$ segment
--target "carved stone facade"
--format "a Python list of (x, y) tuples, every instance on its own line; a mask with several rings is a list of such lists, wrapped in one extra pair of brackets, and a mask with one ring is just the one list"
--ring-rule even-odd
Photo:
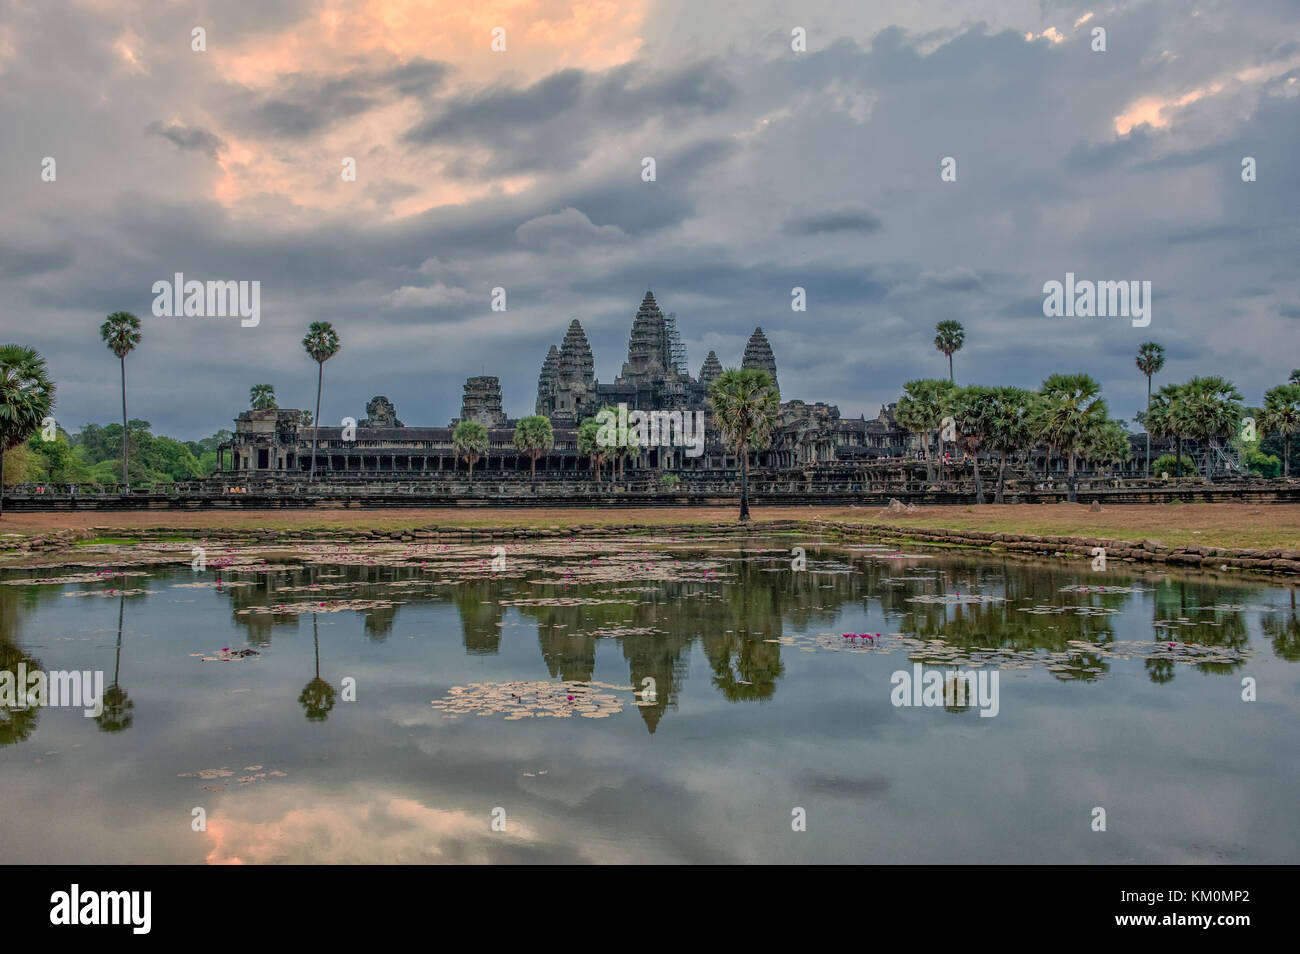
[[(704, 451), (691, 458), (679, 447), (653, 447), (626, 463), (629, 471), (706, 471), (735, 469), (737, 459), (724, 448), (707, 400), (709, 388), (724, 370), (716, 352), (710, 351), (695, 379), (686, 372), (686, 354), (676, 330), (675, 316), (663, 314), (651, 291), (646, 293), (633, 319), (626, 359), (613, 383), (603, 385), (596, 379), (592, 350), (579, 320), (573, 318), (560, 346), (551, 345), (538, 376), (535, 412), (551, 419), (555, 430), (556, 448), (538, 462), (538, 474), (578, 472), (590, 465), (577, 449), (576, 425), (602, 408), (626, 404), (630, 410), (703, 413), (705, 422)], [(367, 414), (352, 434), (339, 427), (302, 426), (302, 412), (290, 410), (246, 411), (239, 415), (233, 440), (221, 449), (230, 453), (230, 469), (237, 471), (305, 473), (309, 469), (313, 431), (318, 434), (317, 473), (321, 476), (367, 476), (388, 473), (431, 476), (465, 470), (452, 448), (451, 427), (404, 427), (388, 398), (377, 396), (367, 404)], [(917, 440), (894, 421), (893, 405), (883, 406), (876, 419), (841, 419), (838, 406), (794, 400), (782, 404), (781, 419), (770, 447), (752, 455), (755, 468), (804, 468), (825, 462), (902, 456), (912, 453)], [(478, 471), (528, 472), (530, 462), (512, 446), (514, 422), (505, 416), (500, 378), (484, 375), (466, 380), (459, 420), (476, 420), (489, 430), (490, 448)], [(740, 366), (765, 370), (776, 380), (778, 364), (762, 328), (755, 328), (744, 349)]]
[(357, 425), (363, 427), (403, 427), (402, 422), (397, 419), (394, 405), (387, 397), (382, 395), (372, 398), (366, 405), (366, 417)]
[(490, 429), (505, 427), (508, 421), (503, 411), (501, 384), (497, 376), (477, 376), (466, 379), (460, 417), (460, 421), (475, 421)]

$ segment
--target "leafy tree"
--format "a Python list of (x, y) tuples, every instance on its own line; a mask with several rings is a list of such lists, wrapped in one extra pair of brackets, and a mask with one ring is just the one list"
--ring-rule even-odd
[(1132, 455), (1128, 431), (1123, 421), (1116, 419), (1112, 419), (1105, 422), (1095, 429), (1084, 443), (1083, 452), (1087, 459), (1096, 463), (1115, 465), (1129, 459)]
[(513, 437), (514, 446), (530, 459), (530, 478), (534, 480), (537, 460), (552, 449), (555, 443), (553, 428), (549, 419), (542, 415), (531, 415), (518, 420)]
[(1033, 442), (1037, 425), (1037, 396), (1025, 389), (1010, 386), (994, 388), (990, 401), (988, 447), (1000, 454), (1000, 459), (995, 503), (1003, 504), (1005, 469), (1008, 455), (1027, 450)]
[[(1163, 368), (1165, 361), (1164, 347), (1154, 342), (1146, 342), (1141, 345), (1136, 359), (1136, 364), (1139, 370), (1147, 377), (1147, 415), (1150, 415), (1152, 396), (1152, 377)], [(1144, 428), (1146, 432), (1146, 476), (1151, 476), (1151, 449), (1150, 445), (1151, 433)]]
[(125, 489), (129, 490), (127, 435), (127, 416), (125, 382), (125, 357), (141, 342), (140, 323), (138, 317), (128, 312), (116, 312), (109, 315), (100, 328), (100, 334), (106, 345), (119, 359), (121, 367), (122, 419), (122, 482)]
[(0, 516), (3, 516), (3, 491), (5, 454), (22, 444), (39, 429), (52, 408), (56, 387), (49, 377), (44, 360), (36, 350), (14, 344), (0, 345)]
[(775, 383), (768, 373), (760, 369), (731, 369), (723, 371), (711, 385), (708, 400), (714, 412), (714, 422), (721, 429), (725, 444), (739, 457), (741, 465), (741, 495), (739, 521), (746, 522), (750, 519), (748, 493), (749, 450), (767, 447), (777, 426), (780, 405)]
[(1187, 382), (1183, 393), (1184, 411), (1188, 435), (1202, 443), (1204, 455), (1205, 479), (1207, 483), (1212, 482), (1213, 476), (1212, 446), (1216, 440), (1232, 436), (1239, 428), (1242, 414), (1241, 393), (1232, 383), (1219, 376), (1193, 377)]
[(1068, 498), (1070, 502), (1076, 502), (1075, 477), (1077, 457), (1094, 437), (1094, 431), (1108, 421), (1107, 405), (1100, 395), (1100, 385), (1087, 374), (1054, 374), (1044, 380), (1040, 392), (1042, 401), (1039, 423), (1039, 437), (1049, 448), (1068, 457)]
[(976, 503), (981, 505), (985, 502), (978, 456), (982, 448), (991, 438), (1001, 409), (995, 388), (981, 386), (967, 386), (953, 392), (951, 410), (955, 425), (957, 438), (956, 442), (960, 450), (972, 459), (976, 488)]
[[(340, 337), (329, 322), (316, 321), (310, 324), (308, 332), (302, 341), (303, 346), (310, 357), (318, 363), (318, 385), (314, 421), (319, 419), (324, 363), (338, 353), (341, 347)], [(315, 471), (318, 429), (313, 426), (312, 453), (308, 480), (314, 480)]]
[[(927, 462), (927, 479), (933, 479), (929, 437), (930, 431), (937, 431), (948, 412), (954, 387), (952, 383), (934, 379), (918, 379), (905, 384), (904, 391), (896, 407), (895, 418), (903, 427), (920, 435)], [(939, 476), (942, 480), (942, 464), (940, 460)]]
[[(1265, 393), (1265, 403), (1261, 420), (1261, 428), (1265, 433), (1281, 435), (1283, 443), (1283, 452), (1281, 458), (1283, 476), (1289, 478), (1290, 474), (1291, 442), (1291, 435), (1300, 429), (1300, 383), (1292, 383), (1274, 387)], [(1298, 372), (1292, 372), (1292, 378), (1296, 377)]]
[(258, 410), (271, 409), (277, 409), (277, 405), (273, 386), (269, 384), (256, 384), (250, 390), (250, 399), (251, 407)]
[(597, 482), (601, 480), (601, 468), (609, 454), (611, 448), (600, 440), (601, 423), (593, 416), (582, 421), (578, 428), (577, 437), (578, 448), (581, 453), (589, 457), (595, 471)]
[(473, 466), (486, 452), (489, 446), (489, 437), (487, 429), (479, 422), (468, 420), (462, 420), (453, 431), (453, 446), (457, 455), (465, 459), (469, 466), (469, 479), (473, 479)]
[(950, 383), (954, 383), (952, 354), (963, 347), (965, 334), (963, 326), (955, 320), (946, 320), (938, 323), (936, 327), (935, 347), (948, 357), (950, 369)]
[[(1182, 398), (1184, 386), (1179, 384), (1164, 385), (1153, 397), (1150, 409), (1145, 418), (1144, 425), (1148, 432), (1158, 437), (1171, 437), (1175, 439), (1176, 453), (1174, 457), (1176, 477), (1182, 477), (1182, 461), (1181, 456), (1182, 442), (1189, 432), (1186, 416), (1186, 405)], [(1166, 472), (1163, 468), (1155, 466), (1156, 472)]]

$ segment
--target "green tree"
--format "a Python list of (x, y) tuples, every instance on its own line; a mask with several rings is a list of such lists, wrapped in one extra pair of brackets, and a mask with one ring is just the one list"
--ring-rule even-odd
[(522, 418), (517, 422), (513, 437), (514, 446), (530, 459), (530, 479), (535, 480), (535, 472), (537, 460), (552, 449), (555, 443), (553, 428), (549, 419), (542, 415), (533, 415)]
[(956, 430), (956, 442), (960, 450), (971, 458), (975, 477), (977, 506), (985, 503), (979, 461), (979, 453), (990, 440), (996, 425), (996, 416), (1001, 410), (995, 389), (977, 385), (957, 389), (952, 396), (951, 412)]
[[(1183, 438), (1189, 433), (1186, 418), (1186, 406), (1182, 396), (1184, 386), (1180, 384), (1169, 384), (1164, 386), (1153, 396), (1150, 410), (1144, 418), (1144, 426), (1154, 437), (1174, 437), (1176, 447), (1175, 462), (1175, 477), (1182, 477), (1182, 462), (1181, 455)], [(1156, 472), (1164, 472), (1158, 459), (1155, 466)]]
[(769, 445), (776, 427), (780, 410), (779, 396), (773, 379), (767, 372), (759, 369), (731, 369), (724, 370), (711, 385), (708, 400), (714, 412), (714, 423), (721, 429), (725, 444), (739, 457), (741, 465), (741, 495), (739, 521), (746, 522), (750, 519), (748, 493), (749, 453), (751, 449), (763, 449)]
[(1234, 435), (1239, 429), (1242, 413), (1242, 394), (1231, 382), (1219, 376), (1197, 376), (1185, 383), (1183, 395), (1185, 418), (1188, 426), (1187, 435), (1202, 443), (1205, 481), (1209, 484), (1213, 479), (1213, 464), (1212, 451), (1215, 441)]
[(1009, 455), (1027, 450), (1033, 442), (1036, 433), (1037, 419), (1037, 396), (1028, 390), (1011, 386), (993, 388), (993, 394), (990, 400), (988, 446), (1000, 455), (997, 490), (994, 503), (1003, 504), (1006, 461)]
[[(314, 422), (319, 420), (324, 363), (338, 353), (341, 347), (340, 337), (329, 322), (316, 321), (310, 324), (308, 332), (302, 341), (303, 346), (310, 357), (318, 363), (318, 384)], [(312, 452), (309, 474), (309, 480), (314, 480), (316, 458), (318, 427), (313, 426)]]
[(1100, 395), (1100, 385), (1087, 374), (1054, 374), (1044, 380), (1040, 392), (1042, 401), (1039, 423), (1039, 437), (1049, 448), (1068, 457), (1068, 498), (1071, 503), (1076, 501), (1075, 473), (1077, 457), (1094, 437), (1094, 431), (1108, 421), (1107, 405)]
[(955, 383), (952, 355), (963, 347), (965, 334), (963, 326), (955, 320), (946, 320), (938, 323), (936, 327), (935, 348), (947, 356), (950, 368), (950, 383)]
[[(953, 384), (939, 379), (919, 379), (906, 383), (895, 412), (895, 418), (905, 428), (921, 435), (923, 449), (926, 457), (927, 479), (933, 479), (929, 436), (931, 431), (939, 431), (943, 417), (949, 413), (952, 396), (955, 389)], [(942, 462), (940, 458), (938, 479), (942, 479)], [(935, 456), (941, 458), (941, 453)]]
[(125, 382), (125, 358), (142, 339), (139, 319), (133, 314), (126, 312), (116, 312), (109, 315), (99, 329), (106, 346), (119, 358), (121, 369), (122, 422), (122, 481), (125, 489), (129, 490), (127, 435), (127, 416)]
[[(1262, 430), (1266, 433), (1281, 435), (1283, 443), (1283, 452), (1281, 456), (1283, 477), (1290, 478), (1291, 436), (1300, 426), (1300, 383), (1290, 383), (1275, 387), (1266, 392), (1263, 412), (1260, 423)], [(1298, 372), (1292, 372), (1292, 378), (1296, 377)]]
[(26, 442), (39, 428), (52, 409), (56, 387), (49, 377), (44, 359), (36, 350), (14, 344), (0, 345), (0, 516), (3, 516), (3, 494), (5, 453)]
[(469, 477), (472, 482), (474, 464), (483, 457), (489, 446), (489, 436), (486, 427), (481, 423), (470, 420), (462, 420), (457, 424), (452, 436), (454, 449), (457, 455), (465, 459), (469, 466)]
[[(1152, 377), (1163, 368), (1165, 361), (1165, 352), (1162, 346), (1154, 342), (1147, 342), (1140, 345), (1136, 361), (1137, 368), (1147, 377), (1147, 415), (1150, 415), (1152, 396)], [(1146, 476), (1151, 477), (1151, 432), (1143, 426), (1146, 433)]]
[(1083, 453), (1086, 458), (1095, 463), (1117, 465), (1129, 459), (1132, 455), (1128, 431), (1123, 421), (1113, 418), (1103, 423), (1092, 432), (1084, 444)]
[(583, 420), (579, 426), (577, 434), (578, 451), (589, 458), (595, 470), (597, 482), (601, 481), (601, 469), (610, 452), (611, 445), (607, 444), (601, 440), (601, 422), (594, 416)]
[(259, 410), (278, 408), (275, 397), (274, 387), (269, 384), (256, 384), (250, 390), (250, 398), (251, 408)]

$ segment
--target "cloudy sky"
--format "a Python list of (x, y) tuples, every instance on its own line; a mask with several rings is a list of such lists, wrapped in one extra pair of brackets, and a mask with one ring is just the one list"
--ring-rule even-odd
[[(799, 0), (509, 0), (475, 3), (399, 0), (0, 0), (0, 332), (45, 354), (59, 385), (58, 420), (70, 429), (117, 415), (118, 364), (97, 337), (105, 314), (126, 309), (142, 317), (144, 341), (128, 359), (129, 411), (175, 437), (198, 438), (230, 425), (255, 383), (274, 383), (281, 406), (311, 407), (316, 369), (299, 344), (311, 320), (331, 320), (345, 346), (326, 367), (323, 421), (362, 416), (368, 397), (387, 394), (407, 424), (444, 424), (457, 413), (466, 375), (498, 374), (510, 416), (531, 413), (542, 359), (575, 316), (584, 324), (602, 382), (620, 372), (636, 307), (647, 289), (677, 318), (695, 374), (709, 349), (734, 366), (754, 325), (762, 325), (776, 353), (784, 396), (837, 403), (846, 415), (875, 414), (909, 379), (948, 371), (932, 342), (935, 322), (954, 317), (967, 327), (967, 347), (956, 356), (957, 382), (1036, 384), (1053, 371), (1085, 371), (1101, 379), (1114, 411), (1128, 418), (1143, 405), (1145, 385), (1132, 360), (1141, 341), (1159, 340), (1170, 354), (1164, 381), (1217, 372), (1234, 379), (1252, 404), (1300, 363), (1300, 16), (1294, 0), (1141, 0), (1100, 5), (1082, 0)], [(1044, 318), (1042, 285), (1070, 271), (1084, 279), (1152, 281), (1153, 321)], [(244, 329), (237, 319), (154, 317), (152, 285), (178, 271), (189, 279), (261, 281), (261, 325)], [(791, 311), (791, 287), (807, 289), (807, 312)], [(507, 311), (490, 310), (493, 287), (507, 289)], [(940, 181), (944, 156), (956, 158), (957, 181)], [(1242, 182), (1244, 156), (1255, 157), (1258, 181)], [(642, 181), (642, 158), (655, 157), (657, 181)], [(343, 158), (356, 159), (356, 182), (341, 178)], [(45, 156), (56, 159), (56, 181), (41, 180)], [(806, 52), (791, 49), (794, 28), (806, 30)], [(1105, 28), (1106, 52), (1093, 51), (1093, 28)], [(192, 50), (194, 27), (205, 30), (206, 51)], [(505, 52), (491, 50), (496, 27), (504, 28)]]

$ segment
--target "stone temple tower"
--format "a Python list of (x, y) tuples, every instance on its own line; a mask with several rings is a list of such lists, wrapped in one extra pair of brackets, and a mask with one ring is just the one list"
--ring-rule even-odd
[(722, 372), (722, 366), (715, 352), (710, 350), (700, 370), (699, 379), (706, 395), (713, 382)]
[(598, 401), (593, 354), (579, 320), (573, 319), (558, 351), (553, 345), (540, 372), (536, 413), (549, 417), (558, 423), (574, 422), (594, 407)]
[(488, 428), (498, 428), (506, 426), (506, 418), (502, 406), (502, 394), (499, 378), (495, 376), (476, 376), (468, 378), (465, 384), (460, 420), (465, 421), (476, 421)]
[(753, 368), (768, 371), (779, 392), (779, 383), (777, 383), (777, 369), (774, 354), (760, 326), (756, 328), (747, 343), (742, 360), (742, 368)]
[(634, 319), (629, 343), (628, 357), (615, 383), (633, 385), (644, 385), (663, 381), (667, 377), (676, 377), (676, 369), (673, 362), (672, 345), (665, 319), (651, 292), (647, 291)]

